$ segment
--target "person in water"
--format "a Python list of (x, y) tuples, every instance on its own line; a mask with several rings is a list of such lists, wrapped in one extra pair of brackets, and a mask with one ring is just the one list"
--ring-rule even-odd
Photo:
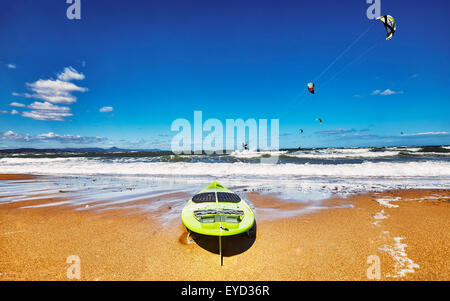
[(244, 150), (249, 150), (248, 145), (249, 144), (243, 143), (242, 143)]

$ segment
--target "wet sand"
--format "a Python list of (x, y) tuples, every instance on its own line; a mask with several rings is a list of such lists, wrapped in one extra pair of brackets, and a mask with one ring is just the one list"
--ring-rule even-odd
[[(145, 212), (127, 207), (106, 211), (80, 210), (68, 205), (24, 209), (20, 207), (62, 201), (63, 193), (60, 198), (33, 200), (0, 205), (0, 280), (67, 280), (67, 256), (78, 255), (81, 261), (81, 280), (367, 280), (368, 256), (376, 255), (380, 260), (381, 280), (450, 280), (450, 203), (450, 190), (406, 190), (354, 196), (344, 199), (330, 199), (325, 202), (332, 205), (352, 204), (353, 208), (328, 209), (281, 219), (267, 219), (263, 213), (265, 209), (288, 210), (303, 209), (301, 204), (283, 202), (275, 197), (250, 192), (247, 196), (257, 208), (257, 235), (255, 240), (248, 238), (244, 235), (224, 240), (224, 266), (220, 267), (220, 260), (217, 254), (217, 240), (199, 236), (187, 240), (185, 230), (179, 220), (163, 225), (159, 223), (158, 215), (163, 211), (172, 210), (170, 206), (164, 206), (153, 212)], [(18, 176), (0, 175), (1, 180), (18, 180), (31, 178)], [(398, 197), (402, 200), (390, 201)]]
[(35, 179), (39, 177), (38, 175), (34, 175), (18, 174), (0, 174), (0, 180), (26, 180)]

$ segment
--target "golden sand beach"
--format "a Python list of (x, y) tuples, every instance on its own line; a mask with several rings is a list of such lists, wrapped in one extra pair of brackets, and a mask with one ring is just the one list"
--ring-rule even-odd
[[(224, 266), (220, 266), (215, 239), (196, 237), (189, 241), (180, 220), (167, 224), (158, 223), (157, 216), (163, 211), (172, 210), (170, 206), (163, 206), (154, 212), (145, 212), (127, 207), (111, 210), (97, 211), (66, 204), (47, 207), (21, 208), (28, 205), (47, 204), (63, 200), (64, 196), (0, 204), (0, 280), (67, 280), (68, 256), (75, 255), (80, 258), (81, 280), (369, 280), (367, 271), (373, 266), (373, 258), (379, 258), (380, 280), (450, 280), (450, 190), (401, 190), (331, 199), (325, 202), (335, 205), (351, 204), (352, 208), (327, 209), (286, 218), (274, 219), (257, 213), (257, 235), (255, 241), (241, 235), (224, 241)], [(247, 196), (257, 209), (298, 210), (303, 205), (281, 201), (277, 197), (248, 192)], [(0, 175), (0, 180), (33, 180), (32, 176), (22, 175)]]

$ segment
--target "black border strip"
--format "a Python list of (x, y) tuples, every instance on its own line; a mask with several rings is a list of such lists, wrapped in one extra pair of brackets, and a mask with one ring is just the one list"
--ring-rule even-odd
[[(416, 282), (400, 281), (386, 282), (382, 281), (350, 282), (274, 282), (267, 281), (261, 282), (236, 281), (228, 282), (210, 282), (206, 281), (194, 282), (172, 282), (166, 281), (144, 282), (116, 282), (64, 281), (52, 282), (42, 281), (30, 282), (22, 281), (0, 282), (0, 288), (3, 292), (9, 290), (14, 291), (15, 295), (23, 293), (27, 294), (46, 290), (57, 291), (74, 296), (78, 295), (82, 297), (87, 293), (98, 291), (102, 293), (106, 292), (118, 296), (123, 293), (129, 298), (129, 292), (144, 294), (143, 296), (153, 296), (176, 297), (180, 298), (187, 297), (205, 298), (210, 300), (221, 299), (226, 299), (238, 297), (277, 298), (287, 296), (298, 296), (304, 299), (320, 296), (327, 296), (334, 293), (347, 295), (356, 293), (361, 289), (364, 293), (357, 293), (362, 299), (378, 296), (382, 298), (387, 298), (385, 290), (389, 290), (389, 297), (398, 296), (403, 298), (407, 294), (414, 294), (418, 291), (426, 289), (437, 293), (435, 289), (450, 289), (449, 282)], [(181, 293), (188, 288), (192, 291), (199, 288), (215, 290), (214, 297), (193, 295), (185, 296)], [(234, 294), (231, 287), (243, 287), (239, 293)], [(250, 291), (256, 292), (256, 287), (259, 287), (259, 295), (250, 293)], [(267, 287), (268, 294), (262, 294), (263, 287)], [(230, 294), (226, 294), (227, 287)]]

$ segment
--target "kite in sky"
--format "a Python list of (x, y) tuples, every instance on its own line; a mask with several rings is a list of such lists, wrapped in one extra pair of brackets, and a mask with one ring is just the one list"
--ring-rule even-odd
[(310, 82), (312, 83), (308, 83), (308, 89), (310, 93), (314, 94), (315, 92), (315, 87), (314, 83)]
[(388, 40), (392, 39), (393, 36), (396, 31), (396, 22), (394, 18), (392, 16), (388, 15), (385, 15), (378, 18), (376, 19), (380, 21), (384, 24), (386, 31), (386, 40)]

